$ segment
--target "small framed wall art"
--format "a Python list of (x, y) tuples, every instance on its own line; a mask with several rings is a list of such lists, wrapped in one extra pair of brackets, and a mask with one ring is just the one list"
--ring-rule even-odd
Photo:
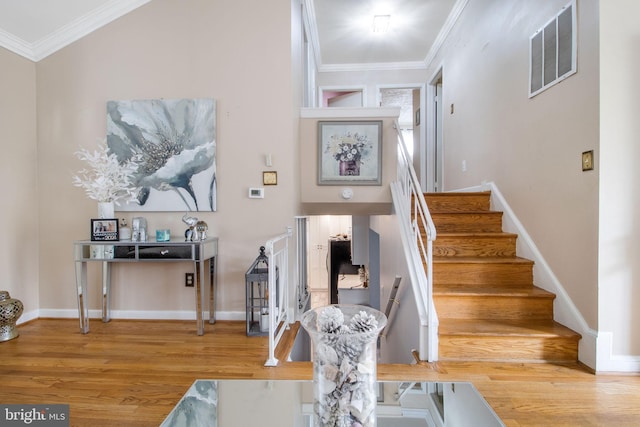
[(277, 185), (277, 172), (275, 171), (264, 171), (263, 174), (263, 185)]
[(330, 122), (320, 121), (318, 125), (318, 185), (325, 185), (381, 185), (382, 177), (382, 121), (334, 121)]
[(115, 217), (114, 219), (91, 219), (91, 241), (119, 241), (119, 228), (118, 221)]

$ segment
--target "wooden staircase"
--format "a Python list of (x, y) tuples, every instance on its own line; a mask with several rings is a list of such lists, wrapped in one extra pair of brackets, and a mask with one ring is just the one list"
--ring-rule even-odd
[(577, 362), (580, 335), (553, 320), (553, 302), (555, 295), (533, 285), (533, 262), (516, 255), (516, 235), (502, 232), (502, 213), (490, 211), (490, 192), (475, 193), (427, 193), (425, 198), (437, 231), (437, 237), (433, 244), (433, 294), (439, 320), (439, 360), (533, 362)]

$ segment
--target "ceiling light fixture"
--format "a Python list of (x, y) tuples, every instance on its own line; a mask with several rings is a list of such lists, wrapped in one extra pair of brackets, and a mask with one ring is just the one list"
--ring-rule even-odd
[(386, 33), (389, 28), (390, 19), (390, 15), (375, 15), (373, 18), (373, 22), (372, 29), (374, 33)]

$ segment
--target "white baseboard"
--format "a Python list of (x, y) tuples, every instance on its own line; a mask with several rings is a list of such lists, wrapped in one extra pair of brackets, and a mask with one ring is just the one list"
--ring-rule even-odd
[(591, 328), (589, 326), (540, 252), (529, 234), (510, 207), (494, 182), (488, 182), (479, 186), (456, 190), (458, 192), (491, 191), (491, 209), (503, 212), (503, 231), (518, 234), (517, 245), (517, 251), (518, 255), (534, 261), (534, 277), (535, 285), (556, 295), (554, 303), (554, 319), (558, 322), (577, 332), (583, 336), (579, 344), (579, 361), (595, 370), (598, 353), (598, 332)]
[[(139, 310), (111, 310), (111, 319), (118, 319), (155, 320), (196, 320), (195, 311), (165, 311), (147, 310), (143, 311)], [(29, 320), (40, 317), (57, 318), (78, 318), (78, 311), (75, 309), (40, 309), (35, 317), (31, 317)], [(240, 312), (236, 311), (217, 311), (215, 315), (216, 320), (231, 321), (243, 321), (247, 318), (245, 311)], [(89, 310), (89, 319), (100, 319), (102, 316), (101, 310)], [(209, 313), (205, 312), (205, 319), (208, 319)]]
[(626, 373), (635, 372), (640, 372), (640, 356), (624, 355), (617, 355), (613, 354), (613, 333), (600, 331), (598, 335), (597, 340), (597, 344), (598, 352), (597, 357), (596, 372), (622, 372)]
[(23, 313), (16, 323), (18, 325), (38, 318), (39, 317), (39, 311), (37, 310), (33, 310), (28, 312), (23, 312)]

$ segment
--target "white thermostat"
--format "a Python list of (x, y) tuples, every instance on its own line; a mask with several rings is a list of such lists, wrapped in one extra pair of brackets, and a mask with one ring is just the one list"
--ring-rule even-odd
[(249, 188), (249, 193), (248, 197), (251, 198), (264, 198), (264, 188)]

